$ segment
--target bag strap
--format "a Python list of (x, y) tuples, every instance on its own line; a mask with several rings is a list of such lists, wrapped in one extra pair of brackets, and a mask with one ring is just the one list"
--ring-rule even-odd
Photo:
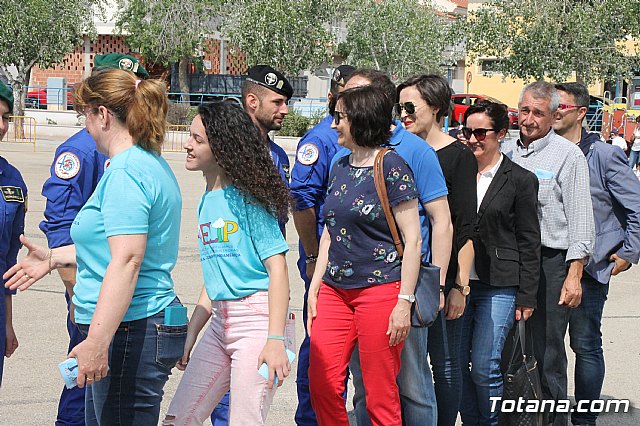
[(403, 256), (404, 249), (402, 241), (399, 235), (396, 222), (391, 210), (387, 193), (383, 167), (383, 159), (387, 152), (392, 150), (389, 148), (382, 148), (375, 157), (374, 164), (374, 181), (377, 193), (393, 239), (399, 256)]
[(526, 337), (525, 321), (523, 317), (517, 322), (518, 329), (515, 335), (514, 340), (513, 347), (511, 348), (510, 365), (514, 364), (515, 359), (517, 352), (518, 346), (520, 346), (521, 352), (523, 359), (525, 359), (526, 355), (525, 349)]

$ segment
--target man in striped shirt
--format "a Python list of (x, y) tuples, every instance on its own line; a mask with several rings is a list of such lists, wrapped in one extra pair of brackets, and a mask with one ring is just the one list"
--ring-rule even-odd
[[(541, 230), (542, 245), (541, 278), (538, 293), (538, 307), (531, 319), (535, 356), (538, 362), (544, 399), (567, 399), (567, 360), (564, 341), (571, 309), (580, 305), (582, 293), (581, 280), (583, 269), (593, 249), (594, 237), (594, 223), (590, 192), (588, 167), (584, 156), (578, 147), (552, 130), (559, 104), (559, 94), (551, 83), (540, 81), (529, 84), (524, 88), (519, 101), (520, 139), (504, 146), (502, 151), (516, 163), (535, 174), (539, 178), (538, 214)], [(549, 413), (548, 424), (567, 426), (567, 413)]]

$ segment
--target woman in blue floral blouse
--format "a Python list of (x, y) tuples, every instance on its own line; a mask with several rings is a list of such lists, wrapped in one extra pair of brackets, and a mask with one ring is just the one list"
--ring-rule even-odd
[(383, 168), (389, 202), (405, 245), (403, 259), (398, 256), (374, 183), (373, 170), (374, 160), (382, 145), (388, 143), (391, 133), (393, 100), (378, 88), (366, 86), (343, 91), (337, 100), (332, 127), (338, 132), (338, 144), (350, 149), (351, 153), (337, 160), (331, 170), (329, 187), (324, 209), (326, 225), (321, 239), (317, 265), (311, 284), (308, 301), (309, 311), (308, 327), (311, 340), (309, 378), (312, 403), (320, 425), (349, 425), (343, 397), (346, 369), (357, 341), (359, 347), (363, 377), (367, 391), (366, 400), (367, 409), (374, 425), (401, 425), (401, 409), (396, 377), (400, 369), (401, 349), (410, 329), (410, 310), (419, 269), (421, 243), (417, 195), (412, 172), (404, 160), (393, 151), (385, 155)]

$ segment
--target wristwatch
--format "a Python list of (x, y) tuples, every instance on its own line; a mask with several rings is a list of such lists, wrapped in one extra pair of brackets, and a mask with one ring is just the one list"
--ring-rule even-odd
[(416, 299), (414, 294), (406, 295), (402, 294), (398, 294), (398, 299), (400, 299), (405, 300), (411, 303), (414, 303)]
[(466, 296), (469, 295), (470, 291), (470, 287), (471, 286), (467, 285), (464, 286), (456, 283), (453, 288), (459, 291), (462, 295)]

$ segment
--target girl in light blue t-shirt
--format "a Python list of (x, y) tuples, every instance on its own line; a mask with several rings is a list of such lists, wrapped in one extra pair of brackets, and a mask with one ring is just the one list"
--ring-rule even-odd
[[(248, 115), (235, 104), (225, 102), (201, 106), (190, 128), (190, 137), (185, 146), (187, 153), (186, 166), (187, 170), (202, 171), (208, 187), (198, 206), (198, 238), (204, 281), (202, 293), (189, 323), (187, 341), (178, 367), (186, 370), (167, 413), (166, 422), (173, 424), (202, 424), (225, 394), (230, 390), (230, 424), (249, 425), (263, 424), (276, 389), (273, 385), (276, 375), (280, 386), (289, 373), (290, 365), (285, 349), (285, 328), (289, 297), (288, 275), (285, 254), (288, 248), (278, 225), (278, 220), (286, 221), (289, 205), (288, 191), (270, 157), (269, 148)], [(199, 333), (210, 317), (212, 321), (195, 350), (191, 353)], [(268, 369), (268, 379), (263, 378), (257, 370), (265, 362)]]

